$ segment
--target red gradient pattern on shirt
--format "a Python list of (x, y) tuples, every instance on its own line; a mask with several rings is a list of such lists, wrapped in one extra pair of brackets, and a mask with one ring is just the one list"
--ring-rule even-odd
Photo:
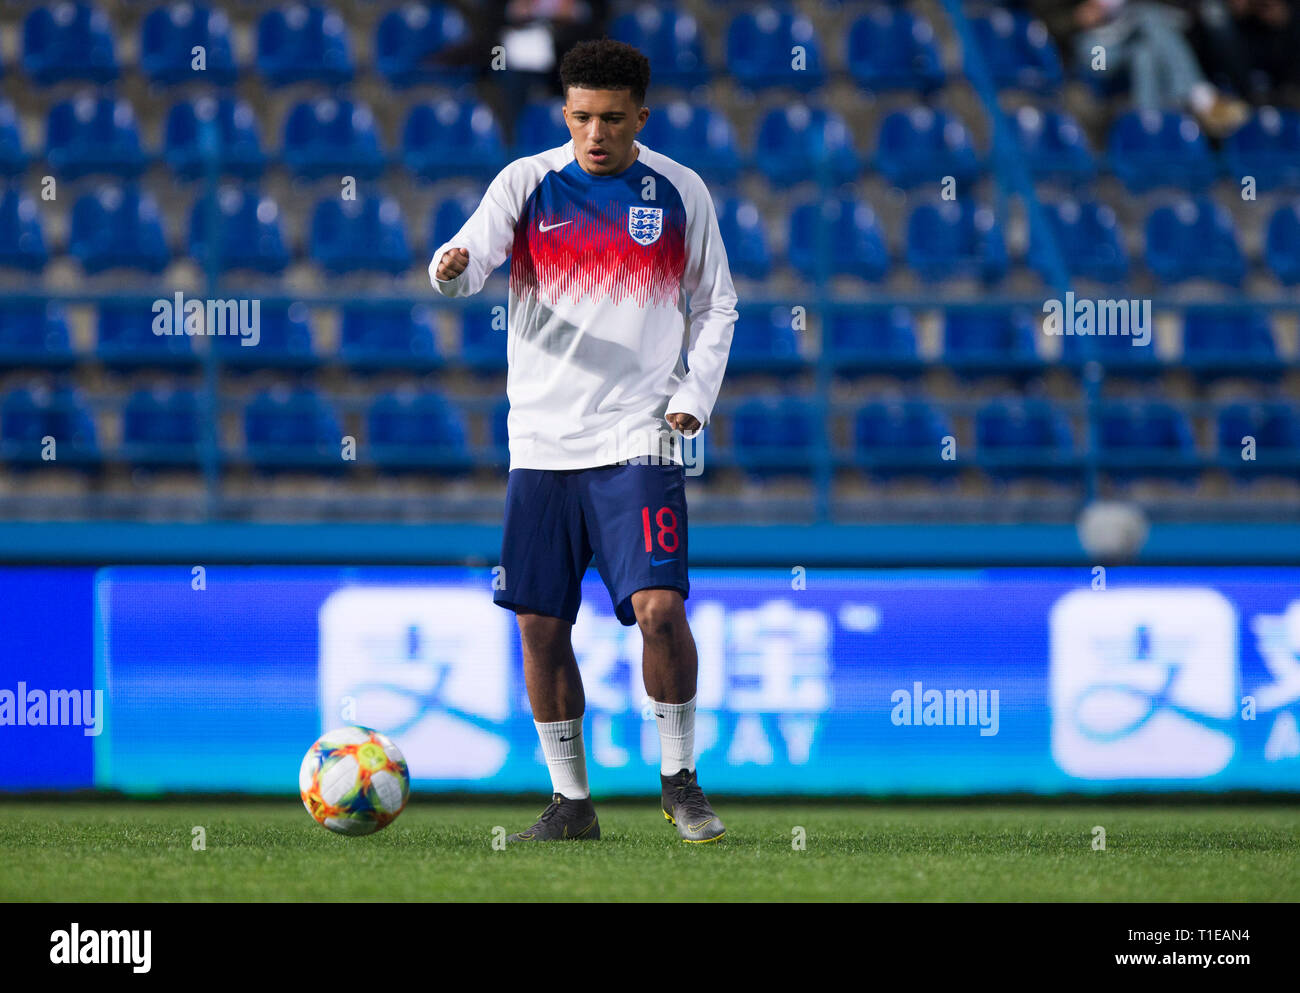
[[(677, 306), (685, 260), (683, 212), (664, 208), (660, 238), (646, 247), (635, 242), (628, 231), (628, 206), (623, 203), (606, 212), (543, 217), (531, 211), (516, 229), (510, 265), (510, 288), (519, 298), (533, 294), (549, 306), (564, 301), (606, 297), (616, 304), (628, 298), (640, 305)], [(547, 225), (547, 231), (539, 231), (539, 223)]]

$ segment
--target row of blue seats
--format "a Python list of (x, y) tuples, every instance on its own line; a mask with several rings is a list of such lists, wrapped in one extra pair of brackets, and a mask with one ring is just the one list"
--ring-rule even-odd
[[(383, 394), (367, 405), (358, 462), (384, 467), (467, 471), (481, 463), (469, 446), (465, 415), (454, 404), (435, 392), (410, 390)], [(346, 468), (343, 421), (334, 401), (308, 387), (279, 387), (257, 393), (242, 409), (244, 453), (232, 459), (268, 469), (309, 468), (321, 470)], [(952, 419), (938, 405), (923, 399), (867, 402), (852, 415), (852, 452), (836, 461), (873, 471), (945, 474), (966, 467), (970, 458), (944, 458), (945, 440), (954, 436)], [(1130, 475), (1183, 474), (1202, 467), (1206, 460), (1197, 450), (1189, 418), (1173, 404), (1157, 400), (1104, 403), (1098, 410), (1095, 425), (1098, 462), (1108, 470)], [(974, 413), (975, 464), (1019, 474), (1038, 469), (1057, 474), (1081, 467), (1083, 457), (1067, 414), (1046, 400), (993, 400)], [(802, 398), (748, 398), (722, 419), (730, 425), (731, 448), (711, 448), (712, 459), (760, 473), (810, 470), (823, 440), (823, 421), (815, 404)], [(56, 462), (89, 464), (101, 460), (94, 414), (88, 401), (74, 388), (15, 390), (0, 401), (0, 459), (12, 463), (41, 463), (47, 437), (56, 440)], [(122, 405), (121, 458), (137, 465), (196, 465), (201, 458), (205, 420), (211, 416), (193, 390), (160, 388), (133, 392)], [(1216, 411), (1212, 463), (1245, 473), (1300, 472), (1300, 408), (1280, 402), (1232, 403)], [(502, 400), (490, 411), (491, 464), (500, 461), (506, 449), (508, 402)]]
[[(449, 363), (488, 373), (505, 370), (503, 303), (483, 300), (460, 310), (460, 350), (450, 357), (439, 350), (435, 329), (436, 311), (431, 305), (355, 304), (342, 308), (338, 356), (324, 356), (315, 347), (310, 309), (302, 303), (257, 305), (257, 340), (234, 333), (210, 337), (222, 364), (235, 368), (309, 368), (334, 359), (355, 369), (430, 369)], [(1273, 376), (1291, 364), (1279, 352), (1268, 312), (1244, 306), (1237, 308), (1188, 307), (1183, 315), (1180, 356), (1172, 363), (1157, 354), (1152, 341), (1140, 347), (1132, 335), (1062, 336), (1061, 365), (1075, 369), (1095, 360), (1116, 373), (1154, 377), (1175, 366), (1211, 377), (1234, 374)], [(1036, 346), (1040, 331), (1034, 314), (1026, 308), (991, 307), (975, 309), (956, 308), (945, 314), (940, 364), (958, 371), (1034, 373), (1047, 366)], [(914, 312), (902, 306), (837, 309), (827, 316), (824, 342), (831, 365), (845, 371), (879, 370), (906, 376), (935, 365), (919, 355)], [(97, 312), (94, 356), (101, 362), (114, 367), (193, 366), (200, 361), (192, 335), (155, 333), (156, 313), (144, 305), (102, 304)], [(82, 357), (73, 347), (64, 308), (57, 303), (0, 303), (0, 367), (72, 368)], [(817, 361), (792, 328), (790, 307), (742, 307), (733, 338), (729, 367), (732, 372), (796, 372)]]
[[(725, 70), (742, 85), (755, 89), (788, 86), (807, 91), (823, 86), (827, 78), (822, 44), (810, 20), (783, 5), (768, 5), (732, 16), (725, 39)], [(296, 3), (265, 12), (257, 25), (256, 71), (271, 86), (312, 80), (335, 84), (350, 81), (357, 73), (348, 28), (341, 15), (326, 6)], [(26, 75), (41, 84), (80, 79), (108, 82), (120, 75), (119, 44), (112, 24), (95, 3), (63, 2), (30, 11), (23, 24), (21, 61)], [(199, 78), (226, 85), (241, 74), (234, 58), (230, 20), (223, 10), (200, 4), (177, 3), (152, 9), (140, 22), (139, 67), (149, 79), (165, 85)], [(843, 53), (849, 73), (862, 86), (873, 90), (928, 89), (943, 84), (942, 58), (930, 22), (907, 11), (881, 7), (853, 20), (843, 38)], [(374, 37), (375, 69), (395, 87), (427, 82), (453, 85), (474, 79), (474, 69), (439, 63), (439, 54), (470, 39), (470, 30), (461, 14), (449, 4), (406, 4), (380, 18)], [(671, 6), (644, 4), (612, 21), (608, 34), (636, 46), (650, 58), (654, 81), (663, 85), (689, 87), (709, 81), (712, 74), (699, 28), (693, 16)], [(1052, 91), (1062, 82), (1061, 60), (1041, 24), (1023, 13), (1000, 11), (972, 19), (976, 42), (998, 85)], [(196, 46), (205, 52), (200, 68), (194, 56)]]

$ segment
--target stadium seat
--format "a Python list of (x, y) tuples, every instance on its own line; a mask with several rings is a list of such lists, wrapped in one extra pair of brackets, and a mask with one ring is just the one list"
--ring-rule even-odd
[[(1275, 401), (1231, 404), (1220, 411), (1217, 418), (1216, 430), (1219, 464), (1236, 475), (1251, 477), (1279, 474), (1295, 477), (1300, 468), (1300, 410), (1288, 403)], [(1251, 453), (1248, 439), (1254, 440)], [(1248, 452), (1253, 458), (1245, 457)]]
[(352, 101), (322, 98), (300, 103), (293, 107), (286, 121), (283, 139), (283, 158), (290, 170), (299, 176), (313, 180), (328, 175), (351, 175), (372, 179), (384, 169), (385, 161), (373, 115), (369, 107)]
[(1246, 307), (1229, 309), (1190, 307), (1184, 313), (1182, 363), (1204, 378), (1241, 374), (1259, 377), (1270, 377), (1280, 372), (1284, 366), (1278, 354), (1268, 311)]
[(100, 172), (130, 177), (141, 173), (148, 165), (134, 111), (127, 101), (106, 96), (99, 98), (84, 94), (74, 99), (62, 101), (51, 108), (47, 124), (46, 157), (51, 169), (69, 179)]
[(1154, 328), (1151, 340), (1145, 345), (1138, 344), (1141, 339), (1129, 334), (1122, 334), (1122, 327), (1119, 333), (1074, 335), (1062, 335), (1061, 364), (1072, 369), (1082, 369), (1087, 363), (1095, 361), (1109, 374), (1137, 380), (1152, 379), (1162, 374), (1166, 368), (1154, 346)]
[[(480, 176), (486, 178), (494, 176), (505, 163), (505, 149), (500, 127), (487, 104), (470, 100), (443, 99), (433, 104), (419, 103), (412, 108), (403, 128), (402, 155), (406, 167), (417, 175), (436, 180), (454, 176)], [(546, 148), (565, 143), (559, 139)], [(544, 150), (536, 147), (530, 154)]]
[(741, 165), (735, 132), (725, 114), (716, 108), (675, 101), (652, 112), (638, 138), (641, 144), (681, 162), (689, 162), (692, 169), (709, 179), (732, 180)]
[(1291, 204), (1280, 207), (1271, 216), (1267, 229), (1264, 251), (1264, 255), (1267, 266), (1280, 281), (1289, 286), (1300, 284), (1300, 200)]
[(891, 113), (882, 121), (878, 136), (875, 167), (892, 185), (905, 189), (941, 181), (947, 176), (952, 176), (960, 183), (974, 179), (980, 173), (980, 164), (967, 128), (960, 121), (941, 110), (920, 106)]
[(1019, 148), (1032, 175), (1037, 178), (1048, 178), (1074, 182), (1084, 182), (1093, 178), (1096, 172), (1096, 164), (1082, 129), (1070, 114), (1054, 110), (1043, 111), (1031, 106), (1021, 106), (1010, 118)]
[[(1115, 213), (1110, 207), (1090, 201), (1067, 199), (1041, 202), (1042, 216), (1071, 276), (1107, 283), (1120, 282), (1128, 277), (1129, 259), (1122, 241)], [(1027, 263), (1048, 281), (1052, 278), (1043, 231), (1032, 225)]]
[(747, 198), (736, 196), (725, 196), (715, 205), (720, 233), (726, 250), (732, 275), (754, 279), (765, 279), (772, 268), (772, 258), (761, 212), (755, 203)]
[(1023, 308), (982, 307), (977, 309), (955, 308), (945, 315), (943, 361), (956, 371), (979, 373), (1011, 373), (1035, 369), (1042, 365), (1035, 346), (1037, 327), (1033, 313)]
[(32, 9), (23, 22), (22, 39), (22, 64), (27, 75), (38, 84), (47, 85), (68, 80), (84, 80), (101, 83), (116, 79), (118, 72), (112, 25), (104, 13), (91, 3), (64, 1)]
[(290, 387), (281, 385), (260, 393), (247, 404), (244, 411), (245, 457), (255, 468), (267, 472), (309, 469), (317, 472), (332, 469), (340, 472), (345, 466), (342, 456), (343, 431), (336, 411), (316, 390), (305, 386)]
[(427, 250), (431, 254), (440, 246), (448, 242), (457, 234), (480, 203), (482, 195), (478, 192), (465, 192), (450, 196), (434, 204), (429, 215)]
[(1178, 112), (1150, 113), (1130, 111), (1117, 118), (1111, 127), (1108, 142), (1108, 154), (1112, 170), (1131, 192), (1142, 193), (1163, 186), (1177, 187), (1195, 192), (1203, 188), (1213, 180), (1217, 169), (1207, 141), (1193, 117)]
[(382, 395), (372, 403), (367, 413), (366, 423), (367, 451), (371, 459), (384, 471), (434, 471), (444, 474), (461, 474), (472, 470), (475, 464), (467, 448), (465, 424), (461, 412), (436, 393), (408, 389)]
[(307, 81), (317, 81), (337, 85), (350, 81), (353, 75), (353, 66), (345, 21), (337, 12), (314, 4), (294, 3), (266, 12), (258, 22), (256, 63), (259, 72), (271, 86), (278, 86)]
[(1189, 424), (1182, 413), (1166, 401), (1108, 401), (1099, 412), (1097, 423), (1098, 463), (1109, 473), (1119, 479), (1167, 476), (1189, 478), (1196, 468), (1197, 456)]
[(806, 360), (801, 356), (790, 306), (777, 305), (770, 307), (742, 307), (735, 325), (727, 369), (734, 373), (780, 372), (795, 371), (806, 364)]
[(514, 125), (513, 147), (515, 156), (532, 155), (565, 144), (570, 138), (562, 113), (563, 101), (557, 99), (548, 102), (528, 104), (521, 109)]
[[(106, 303), (99, 305), (95, 355), (107, 367), (117, 369), (146, 367), (161, 368), (194, 365), (197, 359), (191, 334), (175, 334), (175, 324), (170, 311), (161, 313), (155, 311), (149, 303)], [(172, 334), (155, 333), (155, 326), (160, 320), (165, 324), (171, 321)]]
[(250, 179), (260, 176), (265, 168), (266, 158), (262, 151), (257, 121), (251, 106), (245, 101), (230, 97), (202, 97), (196, 100), (177, 103), (169, 111), (165, 125), (163, 156), (169, 167), (181, 178), (192, 179), (203, 175), (207, 167), (203, 127), (211, 122), (217, 172)]
[(509, 399), (503, 399), (494, 406), (490, 414), (489, 432), (495, 460), (502, 464), (508, 464), (509, 458), (508, 444), (509, 440), (508, 429)]
[(707, 82), (710, 75), (698, 26), (694, 17), (668, 5), (642, 3), (616, 18), (609, 27), (609, 37), (632, 45), (645, 54), (651, 64), (651, 77), (655, 85), (688, 88)]
[(811, 402), (794, 397), (784, 396), (779, 398), (757, 397), (741, 402), (730, 417), (732, 452), (736, 465), (749, 476), (760, 479), (791, 475), (807, 476), (815, 460), (814, 447), (821, 442), (823, 424)]
[(843, 119), (834, 111), (797, 104), (786, 108), (773, 108), (763, 118), (759, 128), (755, 158), (757, 167), (774, 186), (781, 187), (804, 181), (824, 178), (833, 183), (847, 183), (856, 179), (861, 164), (852, 142), (852, 137)]
[(1247, 176), (1254, 177), (1257, 191), (1268, 192), (1279, 188), (1300, 189), (1300, 111), (1262, 107), (1240, 128), (1224, 141), (1223, 154), (1227, 172), (1238, 181)]
[(157, 387), (135, 391), (126, 399), (122, 414), (122, 437), (119, 452), (123, 460), (136, 467), (155, 468), (198, 465), (200, 457), (201, 429), (198, 400), (193, 390)]
[(61, 386), (53, 390), (42, 387), (14, 390), (6, 395), (0, 405), (0, 460), (12, 467), (50, 464), (43, 454), (47, 450), (46, 437), (54, 440), (53, 458), (57, 465), (92, 468), (100, 462), (100, 454), (94, 417), (84, 397), (72, 387)]
[(866, 202), (841, 198), (819, 199), (797, 206), (791, 215), (788, 245), (788, 261), (792, 268), (806, 279), (813, 280), (820, 274), (827, 276), (849, 275), (868, 280), (879, 280), (887, 273), (890, 262), (883, 231), (873, 209)]
[(841, 371), (873, 371), (905, 373), (918, 371), (922, 364), (918, 356), (913, 312), (905, 307), (855, 307), (836, 309), (826, 317), (824, 341), (832, 364)]
[[(222, 10), (188, 2), (181, 2), (155, 8), (142, 20), (139, 63), (141, 71), (154, 83), (167, 84), (196, 81), (222, 86), (233, 85), (239, 73), (234, 61), (229, 19)], [(195, 68), (195, 48), (203, 49), (203, 68)]]
[(954, 435), (945, 415), (927, 401), (911, 399), (871, 402), (858, 409), (853, 420), (853, 463), (874, 478), (883, 479), (912, 475), (943, 477), (951, 475), (956, 468), (956, 461), (943, 459), (944, 439)]
[[(1063, 70), (1058, 52), (1043, 22), (1026, 12), (994, 9), (987, 15), (970, 18), (974, 38), (994, 83), (1000, 89), (1016, 89), (1033, 93), (1053, 93), (1061, 87)], [(971, 52), (966, 52), (967, 73), (971, 67)]]
[(51, 302), (0, 302), (0, 367), (36, 367), (67, 368), (75, 362), (67, 320), (62, 305)]
[(432, 312), (428, 306), (386, 305), (367, 305), (357, 304), (343, 308), (340, 338), (339, 359), (356, 371), (371, 371), (388, 369), (407, 369), (430, 370), (440, 363)]
[(8, 188), (0, 198), (0, 268), (10, 268), (33, 272), (41, 270), (46, 264), (48, 257), (40, 214), (34, 199), (14, 188)]
[(399, 274), (410, 268), (413, 258), (407, 239), (400, 204), (395, 198), (387, 197), (345, 201), (335, 197), (326, 197), (318, 202), (312, 217), (309, 245), (309, 256), (330, 274), (361, 271)]
[(1038, 399), (1016, 399), (997, 399), (980, 408), (975, 417), (976, 451), (981, 466), (995, 478), (1004, 479), (1027, 475), (1059, 475), (1066, 471), (1077, 471), (1080, 463), (1073, 453), (1072, 435), (1067, 418), (1049, 402)]
[(1174, 283), (1197, 278), (1207, 279), (1234, 286), (1239, 284), (1245, 274), (1246, 264), (1238, 243), (1231, 216), (1227, 210), (1206, 197), (1186, 200), (1156, 208), (1148, 218), (1145, 227), (1145, 260), (1148, 267), (1164, 283)]
[(908, 264), (926, 281), (939, 281), (952, 277), (975, 277), (992, 284), (1006, 274), (1008, 259), (1001, 228), (991, 208), (976, 205), (967, 199), (920, 205), (909, 216), (906, 256)]
[(68, 252), (79, 261), (85, 272), (92, 274), (119, 267), (157, 274), (163, 272), (170, 260), (160, 210), (155, 197), (133, 185), (123, 186), (102, 186), (98, 191), (84, 194), (74, 203), (68, 240)]
[(390, 85), (398, 88), (431, 82), (456, 87), (471, 82), (476, 72), (473, 66), (445, 63), (440, 61), (447, 51), (470, 40), (471, 32), (461, 12), (450, 4), (436, 3), (409, 3), (389, 12), (379, 21), (375, 38), (375, 67)]
[[(739, 13), (729, 23), (726, 38), (726, 66), (740, 86), (755, 90), (783, 86), (806, 92), (820, 87), (825, 79), (820, 47), (811, 22), (807, 17), (783, 7), (764, 5), (755, 11)], [(801, 63), (796, 63), (795, 51), (803, 54)]]
[(504, 299), (494, 302), (478, 302), (470, 304), (461, 310), (461, 343), (460, 356), (462, 363), (472, 370), (482, 373), (501, 373), (507, 370), (506, 327), (507, 304)]
[(941, 87), (945, 79), (940, 54), (930, 22), (905, 9), (879, 6), (853, 22), (848, 32), (846, 59), (848, 70), (860, 87), (875, 92), (918, 91), (924, 94)]
[(24, 149), (21, 121), (11, 101), (0, 99), (0, 175), (17, 176), (27, 169), (29, 158)]
[(246, 338), (241, 335), (214, 336), (210, 340), (222, 364), (233, 369), (265, 368), (264, 367), (305, 369), (316, 365), (320, 359), (315, 355), (309, 307), (300, 302), (289, 303), (261, 301), (257, 313), (258, 331), (255, 344), (244, 345)]
[[(218, 192), (215, 203), (208, 195), (197, 200), (191, 213), (189, 253), (197, 263), (206, 268), (211, 262), (220, 270), (243, 269), (278, 275), (288, 265), (289, 257), (284, 241), (278, 208), (275, 201), (256, 192), (235, 187), (223, 187)], [(209, 234), (209, 224), (215, 220), (215, 232)]]

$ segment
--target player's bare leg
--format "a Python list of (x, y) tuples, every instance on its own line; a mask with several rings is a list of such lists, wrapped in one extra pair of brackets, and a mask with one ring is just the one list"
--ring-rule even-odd
[(682, 594), (674, 589), (643, 589), (631, 595), (632, 605), (643, 639), (643, 677), (646, 690), (652, 701), (661, 742), (661, 797), (664, 816), (674, 824), (684, 842), (713, 842), (725, 835), (725, 827), (698, 785), (695, 768), (694, 741), (695, 702), (698, 662), (696, 647), (688, 625)]

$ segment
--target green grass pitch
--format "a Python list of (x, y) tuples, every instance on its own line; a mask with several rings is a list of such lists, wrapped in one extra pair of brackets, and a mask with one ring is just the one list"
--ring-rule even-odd
[[(594, 843), (562, 843), (493, 850), (493, 829), (520, 830), (544, 804), (415, 801), (392, 826), (362, 839), (336, 836), (314, 824), (296, 799), (256, 801), (9, 801), (0, 806), (0, 901), (18, 901), (750, 901), (1294, 901), (1300, 898), (1300, 818), (1294, 805), (1203, 804), (1162, 806), (1072, 803), (910, 804), (791, 801), (715, 803), (728, 825), (728, 836), (716, 846), (681, 844), (653, 800), (598, 803), (604, 839)], [(1093, 850), (1093, 826), (1105, 827), (1106, 851)], [(204, 828), (206, 851), (193, 850), (194, 827)], [(807, 835), (804, 851), (793, 846), (798, 827)]]

